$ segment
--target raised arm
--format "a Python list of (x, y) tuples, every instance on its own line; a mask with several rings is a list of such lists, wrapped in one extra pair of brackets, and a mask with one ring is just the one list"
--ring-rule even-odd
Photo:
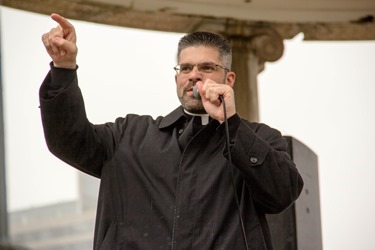
[(52, 66), (41, 86), (39, 94), (40, 100), (40, 107), (45, 138), (49, 150), (56, 156), (62, 160), (80, 170), (100, 178), (103, 163), (109, 156), (113, 149), (114, 142), (112, 141), (111, 128), (105, 125), (99, 126), (92, 125), (87, 118), (82, 95), (78, 85), (76, 58), (77, 54), (76, 35), (74, 27), (63, 17), (57, 14), (51, 14), (52, 19), (58, 23), (57, 27), (42, 35), (42, 40), (45, 47), (52, 60)]

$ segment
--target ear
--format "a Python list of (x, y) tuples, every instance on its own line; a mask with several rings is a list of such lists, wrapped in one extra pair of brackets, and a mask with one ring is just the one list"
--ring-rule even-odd
[(226, 74), (226, 84), (232, 87), (233, 88), (235, 82), (236, 76), (236, 74), (234, 72), (230, 71)]

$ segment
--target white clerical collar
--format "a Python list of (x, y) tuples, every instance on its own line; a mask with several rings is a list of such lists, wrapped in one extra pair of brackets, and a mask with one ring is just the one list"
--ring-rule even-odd
[(189, 115), (193, 116), (197, 116), (201, 117), (202, 125), (207, 125), (209, 121), (209, 115), (207, 114), (200, 114), (192, 113), (184, 109), (184, 112)]

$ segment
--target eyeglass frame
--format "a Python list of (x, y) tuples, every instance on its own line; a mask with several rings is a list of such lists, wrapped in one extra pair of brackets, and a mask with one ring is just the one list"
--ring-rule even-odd
[[(187, 63), (181, 64), (179, 64), (172, 68), (176, 71), (176, 74), (181, 74), (183, 73), (179, 71), (182, 69), (178, 68), (179, 67), (182, 65), (187, 65), (192, 66), (191, 71), (183, 74), (187, 74), (191, 73), (195, 66), (197, 66), (198, 71), (202, 73), (211, 73), (217, 71), (217, 69), (218, 67), (223, 69), (229, 72), (231, 70), (221, 65), (215, 63), (209, 62), (202, 62), (204, 63), (192, 64)], [(210, 72), (206, 72), (203, 70), (201, 70), (201, 67), (205, 65), (215, 66), (215, 71)]]

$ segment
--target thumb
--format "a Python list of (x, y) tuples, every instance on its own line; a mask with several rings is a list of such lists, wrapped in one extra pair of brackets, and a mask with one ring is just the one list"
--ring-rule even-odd
[(59, 37), (54, 37), (51, 39), (51, 43), (55, 46), (58, 47), (62, 56), (66, 54), (73, 54), (76, 52), (76, 48), (74, 44), (73, 43), (68, 41), (63, 38)]
[(202, 96), (203, 92), (202, 94), (203, 88), (203, 82), (202, 81), (198, 81), (197, 80), (196, 85), (198, 89), (198, 91)]

